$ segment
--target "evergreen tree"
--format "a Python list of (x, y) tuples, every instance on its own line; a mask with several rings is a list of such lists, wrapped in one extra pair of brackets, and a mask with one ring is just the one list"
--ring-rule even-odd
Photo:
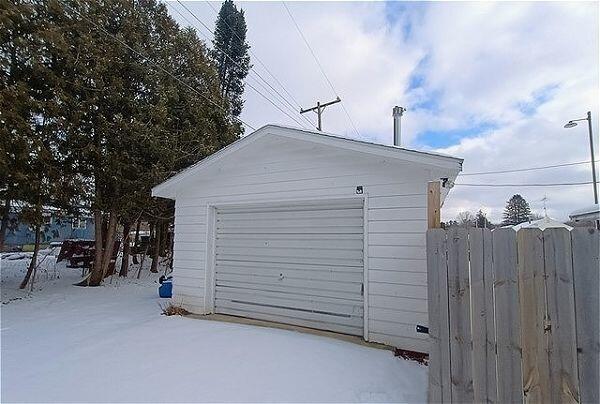
[(29, 224), (35, 231), (35, 243), (32, 259), (20, 288), (26, 287), (35, 268), (44, 225), (43, 210), (46, 205), (71, 211), (70, 207), (76, 206), (78, 176), (67, 161), (67, 157), (63, 124), (64, 104), (63, 82), (60, 73), (60, 54), (65, 51), (64, 45), (57, 36), (55, 26), (48, 22), (48, 9), (44, 3), (17, 2), (14, 9), (3, 10), (0, 19), (4, 37), (0, 61), (1, 81), (0, 98), (5, 126), (2, 133), (3, 162), (10, 164), (2, 169), (1, 182), (6, 185), (3, 221), (12, 201), (19, 201), (21, 208), (18, 214), (20, 220)]
[(480, 228), (485, 228), (492, 229), (494, 226), (487, 218), (486, 214), (481, 210), (480, 210), (476, 213), (475, 218), (475, 227)]
[(215, 62), (220, 82), (220, 89), (222, 97), (228, 100), (231, 107), (231, 111), (234, 116), (240, 116), (243, 105), (244, 80), (248, 74), (251, 67), (248, 51), (250, 47), (246, 41), (247, 29), (243, 10), (238, 10), (232, 0), (225, 0), (222, 5), (217, 18), (214, 35), (212, 56)]
[(529, 220), (531, 215), (531, 211), (528, 203), (520, 194), (515, 194), (508, 200), (505, 208), (503, 214), (503, 220), (502, 225), (516, 225), (525, 222)]
[[(93, 211), (95, 224), (96, 254), (91, 276), (82, 284), (96, 286), (107, 276), (119, 223), (126, 230), (141, 218), (152, 222), (160, 237), (156, 243), (163, 251), (174, 203), (150, 197), (150, 188), (172, 174), (220, 149), (240, 137), (241, 125), (234, 122), (221, 93), (218, 73), (205, 45), (192, 29), (181, 29), (168, 14), (165, 5), (154, 0), (136, 1), (125, 0), (49, 1), (17, 1), (12, 7), (0, 7), (0, 121), (0, 197), (7, 212), (12, 201), (24, 201), (27, 219), (39, 234), (43, 223), (42, 212), (45, 205), (68, 208), (84, 205)], [(126, 42), (134, 51), (116, 40), (111, 34)]]
[(32, 136), (32, 130), (31, 119), (34, 108), (29, 83), (33, 78), (33, 68), (30, 55), (37, 53), (35, 43), (30, 39), (35, 36), (39, 25), (36, 18), (33, 5), (25, 1), (12, 1), (1, 0), (0, 7), (0, 199), (2, 203), (0, 234), (0, 252), (3, 248), (5, 235), (9, 225), (9, 216), (14, 207), (14, 203), (18, 198), (19, 187), (23, 184), (28, 171), (27, 143)]
[[(172, 216), (172, 203), (151, 198), (149, 189), (173, 173), (234, 141), (240, 133), (240, 126), (230, 122), (227, 112), (217, 106), (222, 104), (218, 84), (218, 77), (204, 45), (191, 29), (180, 29), (169, 15), (164, 5), (155, 1), (133, 2), (125, 0), (76, 3), (76, 12), (71, 11), (65, 26), (66, 41), (73, 45), (67, 59), (65, 72), (71, 75), (70, 100), (73, 113), (69, 118), (72, 143), (80, 169), (90, 180), (89, 200), (96, 224), (96, 254), (91, 275), (83, 284), (94, 286), (110, 273), (109, 267), (118, 224), (128, 227), (140, 216), (152, 222), (155, 228), (162, 229), (158, 222)], [(127, 44), (137, 52), (127, 48), (105, 33), (90, 26), (92, 21), (109, 27), (112, 34), (127, 39)], [(176, 80), (164, 70), (171, 72), (187, 85)], [(138, 52), (147, 56), (151, 62), (140, 56)]]

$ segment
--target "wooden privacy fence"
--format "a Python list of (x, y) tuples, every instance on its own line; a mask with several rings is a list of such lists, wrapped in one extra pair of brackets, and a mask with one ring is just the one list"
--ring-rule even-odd
[(598, 230), (583, 228), (571, 230), (557, 228), (541, 231), (537, 229), (499, 229), (492, 231), (485, 229), (430, 229), (427, 234), (427, 262), (428, 274), (430, 354), (429, 377), (429, 402), (475, 402), (537, 402), (542, 403), (599, 402), (600, 310), (599, 259), (600, 240)]

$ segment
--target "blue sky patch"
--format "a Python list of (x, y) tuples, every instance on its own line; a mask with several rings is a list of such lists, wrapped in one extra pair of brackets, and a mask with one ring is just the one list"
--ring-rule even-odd
[[(393, 1), (385, 1), (385, 15), (387, 22), (390, 26), (396, 25), (401, 21), (400, 16), (405, 13), (416, 11), (421, 14), (427, 5), (426, 3)], [(407, 18), (402, 21), (401, 29), (405, 39), (409, 39), (411, 37), (413, 29), (413, 18)]]
[(553, 84), (541, 88), (533, 92), (530, 100), (521, 102), (517, 104), (517, 108), (526, 116), (530, 116), (534, 115), (539, 107), (547, 102), (552, 99), (556, 92), (560, 86), (557, 84)]
[(420, 59), (417, 65), (411, 73), (409, 80), (408, 86), (407, 90), (411, 91), (410, 90), (423, 87), (425, 83), (426, 77), (426, 70), (430, 62), (430, 56), (429, 54), (424, 57)]
[(459, 143), (462, 138), (471, 138), (479, 136), (498, 128), (498, 125), (488, 122), (480, 123), (469, 127), (449, 130), (427, 131), (419, 134), (414, 142), (417, 146), (422, 147), (435, 149), (436, 148), (445, 148)]

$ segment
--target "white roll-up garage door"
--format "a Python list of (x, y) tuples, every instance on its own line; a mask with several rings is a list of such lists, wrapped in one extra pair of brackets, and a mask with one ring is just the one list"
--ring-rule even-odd
[(361, 199), (351, 200), (307, 203), (218, 208), (216, 212), (215, 269), (215, 312), (220, 313), (297, 325), (363, 336), (363, 203)]

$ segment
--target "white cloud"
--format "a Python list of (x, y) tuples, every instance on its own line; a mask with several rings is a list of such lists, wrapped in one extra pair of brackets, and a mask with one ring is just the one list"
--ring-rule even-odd
[[(538, 166), (589, 159), (587, 132), (583, 125), (566, 131), (562, 126), (570, 119), (583, 117), (587, 110), (592, 110), (598, 135), (599, 36), (597, 3), (394, 3), (372, 2), (335, 3), (289, 2), (288, 5), (349, 111), (362, 137), (384, 143), (392, 142), (391, 108), (396, 104), (409, 107), (403, 121), (403, 143), (408, 146), (419, 146), (417, 135), (426, 131), (482, 130), (443, 151), (465, 158), (464, 171), (469, 172)], [(238, 2), (245, 11), (251, 48), (304, 107), (335, 98), (280, 2)], [(542, 209), (541, 199), (547, 194), (548, 214), (564, 220), (571, 210), (592, 203), (592, 191), (590, 186), (562, 188), (470, 188), (457, 186), (450, 194), (442, 213), (447, 220), (462, 210), (484, 209), (495, 220), (499, 220), (505, 201), (514, 193), (521, 193), (539, 213)], [(464, 177), (459, 182), (480, 183), (508, 183), (589, 181), (590, 175), (587, 165), (498, 176)], [(249, 88), (243, 118), (257, 127), (272, 122), (297, 125)], [(324, 129), (352, 137), (356, 135), (340, 107), (332, 106), (324, 114)], [(186, 4), (201, 19), (212, 26), (216, 16), (203, 1)], [(421, 86), (410, 88), (411, 75), (420, 75)], [(270, 78), (257, 61), (253, 60), (256, 70), (265, 78)]]

